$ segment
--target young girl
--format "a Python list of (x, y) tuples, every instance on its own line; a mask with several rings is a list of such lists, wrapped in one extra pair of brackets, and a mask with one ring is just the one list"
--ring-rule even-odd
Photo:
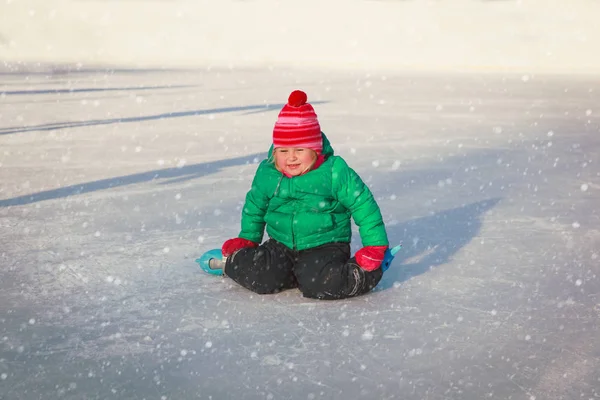
[[(370, 190), (341, 157), (336, 156), (327, 138), (322, 132), (315, 112), (303, 91), (294, 91), (281, 111), (273, 129), (273, 141), (268, 158), (259, 165), (243, 208), (241, 222), (241, 231), (237, 238), (227, 240), (222, 246), (222, 253), (226, 260), (210, 259), (210, 268), (223, 268), (223, 273), (245, 288), (260, 294), (274, 293), (291, 288), (298, 288), (305, 297), (321, 299), (340, 299), (364, 294), (376, 286), (382, 277), (381, 264), (388, 246), (388, 241), (380, 210)], [(352, 258), (350, 250), (351, 230), (351, 216), (359, 228), (363, 246)], [(269, 239), (261, 244), (265, 226)]]

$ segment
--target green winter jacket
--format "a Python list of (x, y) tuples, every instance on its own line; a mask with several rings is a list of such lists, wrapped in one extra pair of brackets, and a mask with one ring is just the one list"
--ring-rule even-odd
[(292, 249), (303, 250), (333, 242), (351, 242), (351, 216), (358, 226), (363, 246), (381, 246), (389, 244), (380, 210), (371, 192), (355, 171), (351, 169), (341, 157), (335, 155), (327, 137), (323, 134), (323, 153), (325, 160), (319, 167), (300, 176), (289, 178), (285, 176), (275, 168), (272, 154), (273, 146), (269, 151), (267, 159), (262, 161), (257, 170), (250, 190), (247, 194), (242, 214), (240, 237), (258, 243), (262, 241), (265, 225), (268, 236)]

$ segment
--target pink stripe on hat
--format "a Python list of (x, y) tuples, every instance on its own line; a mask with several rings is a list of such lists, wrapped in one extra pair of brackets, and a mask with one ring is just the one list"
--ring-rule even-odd
[(273, 144), (275, 148), (280, 147), (294, 147), (311, 149), (321, 154), (323, 146), (321, 130), (316, 113), (311, 105), (307, 101), (307, 95), (303, 91), (295, 90), (290, 95), (287, 103), (280, 112), (273, 130)]

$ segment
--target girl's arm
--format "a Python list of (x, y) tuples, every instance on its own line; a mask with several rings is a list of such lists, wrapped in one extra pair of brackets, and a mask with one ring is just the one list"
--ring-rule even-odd
[(242, 211), (241, 224), (241, 231), (238, 237), (260, 244), (264, 234), (265, 223), (264, 218), (267, 208), (269, 200), (261, 186), (259, 177), (264, 164), (261, 164), (258, 169), (253, 180), (251, 188), (247, 193), (244, 206)]
[(355, 171), (349, 167), (342, 158), (337, 158), (333, 167), (333, 194), (341, 204), (345, 206), (350, 212), (352, 217), (359, 228), (360, 235), (363, 246), (388, 246), (389, 244), (380, 209), (370, 190)]

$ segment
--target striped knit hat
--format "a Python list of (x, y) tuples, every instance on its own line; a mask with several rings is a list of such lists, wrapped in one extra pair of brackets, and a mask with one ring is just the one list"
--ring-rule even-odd
[(274, 148), (284, 147), (309, 148), (321, 155), (323, 147), (323, 143), (320, 126), (315, 112), (313, 108), (307, 101), (307, 95), (303, 91), (295, 90), (290, 95), (287, 103), (280, 112), (273, 130), (273, 142)]

